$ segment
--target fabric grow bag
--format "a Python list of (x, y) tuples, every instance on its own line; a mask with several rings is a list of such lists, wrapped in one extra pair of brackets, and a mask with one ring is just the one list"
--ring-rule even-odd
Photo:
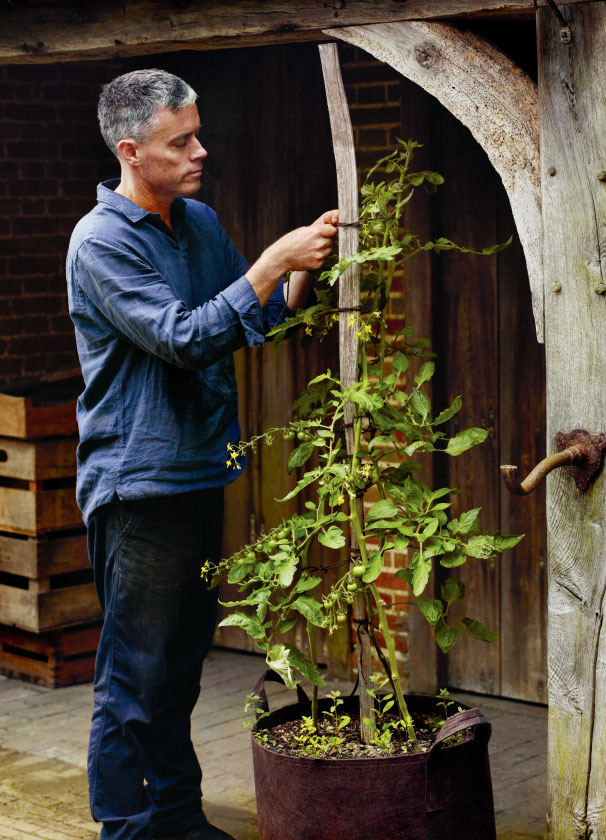
[[(276, 753), (252, 740), (254, 772), (260, 840), (496, 840), (494, 811), (487, 745), (491, 735), (491, 725), (479, 709), (467, 709), (449, 718), (438, 733), (430, 750), (426, 753), (358, 759), (322, 759), (300, 758)], [(299, 686), (299, 702), (276, 710), (256, 725), (261, 730), (311, 714), (311, 703)], [(413, 695), (405, 697), (411, 712), (436, 713), (436, 699), (429, 696)], [(274, 672), (268, 671), (259, 681), (253, 692), (260, 697), (257, 707), (269, 711), (264, 680), (282, 682)], [(459, 744), (443, 746), (444, 739), (466, 728), (473, 728), (473, 737)], [(359, 697), (343, 697), (340, 713), (359, 714)], [(332, 705), (330, 698), (319, 702), (320, 713)]]

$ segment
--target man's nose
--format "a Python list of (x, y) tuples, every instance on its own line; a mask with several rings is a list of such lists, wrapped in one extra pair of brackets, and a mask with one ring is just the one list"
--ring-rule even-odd
[(192, 159), (197, 160), (202, 160), (206, 158), (208, 154), (207, 150), (205, 149), (197, 138), (195, 138), (195, 145), (194, 149), (192, 153)]

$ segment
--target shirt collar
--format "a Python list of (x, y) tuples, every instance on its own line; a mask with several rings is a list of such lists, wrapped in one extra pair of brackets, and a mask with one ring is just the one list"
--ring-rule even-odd
[[(99, 184), (97, 188), (97, 200), (101, 203), (107, 204), (123, 214), (133, 222), (138, 222), (148, 216), (156, 216), (138, 205), (129, 199), (115, 192), (116, 187), (120, 184), (120, 178), (114, 178)], [(176, 198), (171, 207), (171, 212), (173, 219), (181, 221), (185, 212), (185, 201), (181, 198)]]

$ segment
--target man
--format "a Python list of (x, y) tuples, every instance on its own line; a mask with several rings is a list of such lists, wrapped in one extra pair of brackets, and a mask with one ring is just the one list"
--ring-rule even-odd
[[(216, 592), (208, 592), (199, 577), (203, 560), (220, 556), (223, 509), (222, 487), (238, 475), (226, 467), (227, 443), (238, 442), (237, 403), (232, 352), (243, 345), (262, 345), (267, 327), (305, 303), (311, 281), (305, 270), (320, 267), (336, 235), (337, 211), (329, 211), (310, 226), (291, 231), (266, 249), (252, 268), (235, 249), (211, 208), (187, 198), (199, 189), (206, 152), (198, 140), (199, 124), (195, 92), (179, 78), (159, 70), (142, 70), (116, 78), (102, 90), (98, 111), (102, 135), (121, 164), (121, 178), (98, 187), (98, 205), (78, 223), (72, 236), (67, 261), (68, 294), (86, 388), (79, 399), (78, 498), (88, 530), (89, 551), (105, 621), (97, 656), (88, 767), (92, 815), (103, 824), (101, 838), (116, 840), (147, 838), (218, 840), (230, 835), (208, 823), (201, 806), (201, 772), (190, 738), (190, 715), (198, 696), (201, 670), (215, 628)], [(281, 277), (293, 269), (286, 302)]]

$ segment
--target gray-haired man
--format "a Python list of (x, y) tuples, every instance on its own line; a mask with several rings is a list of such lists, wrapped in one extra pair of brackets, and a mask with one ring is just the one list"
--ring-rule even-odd
[[(311, 282), (305, 270), (318, 268), (331, 249), (338, 216), (330, 210), (310, 226), (293, 230), (266, 249), (253, 267), (237, 252), (210, 207), (187, 198), (199, 189), (206, 152), (198, 140), (199, 124), (195, 92), (182, 80), (161, 70), (144, 70), (118, 77), (102, 90), (98, 112), (102, 134), (121, 164), (121, 180), (98, 185), (98, 205), (78, 223), (72, 236), (67, 261), (68, 293), (86, 389), (79, 399), (78, 499), (88, 530), (89, 551), (105, 619), (96, 664), (89, 762), (92, 817), (103, 823), (101, 839), (178, 838), (185, 840), (217, 840), (230, 836), (208, 823), (201, 808), (201, 772), (190, 738), (190, 715), (198, 696), (202, 662), (213, 638), (217, 594), (208, 592), (199, 578), (202, 561), (220, 555), (224, 485), (238, 476), (226, 467), (226, 446), (240, 439), (232, 352), (243, 345), (262, 345), (267, 327), (305, 302)], [(288, 302), (284, 300), (282, 274), (293, 269)]]

